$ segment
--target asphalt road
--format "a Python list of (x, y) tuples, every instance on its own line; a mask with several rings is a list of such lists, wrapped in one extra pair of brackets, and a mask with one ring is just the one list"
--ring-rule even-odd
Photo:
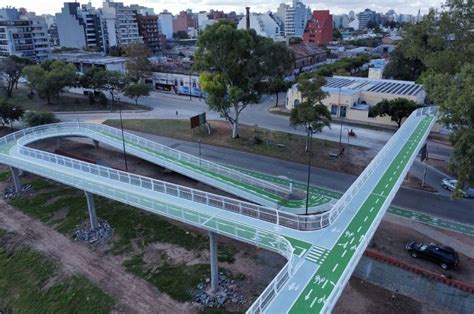
[[(474, 224), (474, 217), (473, 213), (474, 204), (474, 200), (451, 200), (449, 195), (444, 194), (427, 192), (415, 189), (402, 187), (397, 194), (392, 204), (394, 206), (410, 209), (423, 213), (456, 221), (467, 224)], [(296, 181), (306, 182), (307, 178), (307, 166), (291, 162), (264, 156), (256, 155), (224, 148), (201, 144), (201, 156), (206, 159), (217, 162), (244, 168), (277, 176), (285, 176)], [(355, 176), (313, 167), (311, 171), (311, 184), (317, 186), (341, 192), (347, 190), (356, 178)], [(144, 137), (194, 155), (199, 155), (199, 148), (197, 143), (189, 142), (136, 132), (131, 132)]]

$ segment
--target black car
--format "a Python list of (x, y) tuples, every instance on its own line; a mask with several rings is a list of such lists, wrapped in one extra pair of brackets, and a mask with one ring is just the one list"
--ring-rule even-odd
[(446, 270), (446, 269), (455, 268), (459, 262), (459, 258), (457, 254), (454, 249), (448, 246), (439, 246), (431, 243), (427, 244), (421, 242), (417, 242), (413, 241), (406, 245), (406, 250), (410, 253), (413, 258), (421, 257), (429, 260), (437, 264), (442, 268)]

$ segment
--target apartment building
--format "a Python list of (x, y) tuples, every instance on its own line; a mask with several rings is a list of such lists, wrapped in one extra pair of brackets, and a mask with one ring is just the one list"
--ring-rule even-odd
[(333, 33), (333, 25), (332, 16), (328, 10), (314, 10), (311, 19), (308, 21), (304, 32), (303, 41), (318, 44), (327, 44), (332, 41)]
[(43, 17), (36, 16), (32, 13), (29, 13), (24, 10), (20, 11), (14, 8), (2, 8), (0, 11), (0, 57), (14, 55), (21, 57), (29, 58), (36, 61), (41, 61), (45, 59), (50, 50), (47, 25)]
[(110, 47), (124, 45), (138, 42), (143, 43), (143, 38), (139, 33), (138, 24), (136, 20), (137, 10), (120, 2), (111, 2), (110, 0), (106, 0), (101, 8), (102, 18), (104, 19), (106, 27), (109, 44)]
[(60, 45), (62, 47), (76, 48), (80, 49), (85, 48), (103, 52), (105, 53), (108, 49), (105, 27), (105, 23), (102, 18), (100, 11), (93, 8), (90, 3), (81, 7), (79, 3), (75, 2), (68, 3), (64, 3), (61, 13), (56, 13), (56, 22)]

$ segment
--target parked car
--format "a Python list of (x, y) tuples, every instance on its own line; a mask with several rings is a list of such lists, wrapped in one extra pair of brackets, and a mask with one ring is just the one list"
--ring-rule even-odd
[[(457, 183), (458, 181), (454, 179), (447, 178), (443, 178), (441, 183), (442, 187), (450, 191), (452, 191), (456, 190)], [(464, 198), (474, 198), (474, 188), (468, 188), (463, 191), (462, 192)]]
[(443, 270), (454, 268), (459, 264), (459, 258), (457, 252), (452, 248), (448, 246), (443, 246), (430, 243), (431, 244), (426, 244), (422, 242), (418, 242), (412, 241), (406, 245), (406, 249), (410, 254), (414, 258), (423, 258), (431, 261), (439, 265)]

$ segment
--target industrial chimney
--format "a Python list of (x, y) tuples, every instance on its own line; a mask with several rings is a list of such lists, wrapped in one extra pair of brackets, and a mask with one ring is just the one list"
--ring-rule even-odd
[(250, 29), (250, 7), (246, 7), (246, 29)]

